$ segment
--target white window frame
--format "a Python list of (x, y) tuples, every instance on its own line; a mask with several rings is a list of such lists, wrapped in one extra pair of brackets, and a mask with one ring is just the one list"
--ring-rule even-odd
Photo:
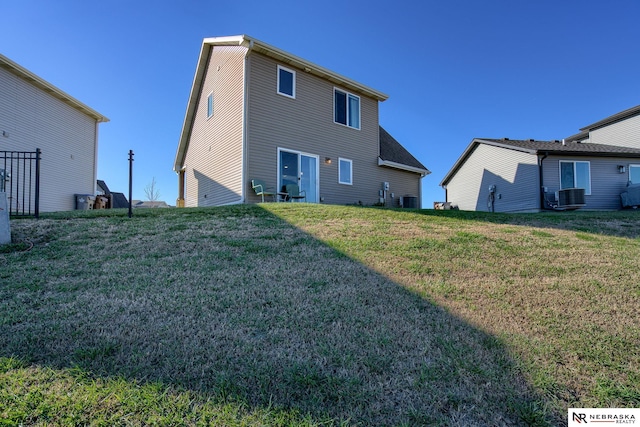
[[(293, 99), (297, 98), (296, 97), (296, 71), (282, 66), (277, 64), (277, 94)], [(292, 74), (292, 95), (280, 91), (280, 74), (281, 70), (288, 72)]]
[[(349, 159), (339, 157), (338, 160), (338, 182), (339, 184), (348, 185), (353, 185), (353, 161)], [(342, 173), (342, 162), (345, 162), (349, 164), (349, 181), (347, 182), (341, 180)]]
[(214, 114), (214, 93), (212, 90), (207, 96), (207, 119), (211, 118)]
[[(334, 123), (351, 128), (352, 129), (360, 130), (362, 125), (361, 106), (361, 97), (345, 90), (335, 87), (333, 89), (334, 94), (333, 99), (333, 119)], [(340, 92), (346, 95), (346, 103), (347, 101), (346, 110), (346, 123), (336, 122), (336, 92)], [(349, 97), (357, 98), (358, 102), (358, 112), (357, 110), (358, 118), (358, 127), (352, 126), (348, 124), (351, 110), (350, 111)]]
[(587, 164), (588, 168), (588, 188), (585, 188), (585, 195), (591, 195), (591, 189), (592, 185), (591, 180), (590, 161), (566, 160), (559, 160), (559, 187), (561, 190), (565, 188), (562, 187), (562, 163), (572, 163), (573, 165), (574, 182), (572, 188), (580, 188), (576, 187), (577, 183), (577, 179), (576, 164), (583, 163)]
[(629, 172), (628, 178), (628, 182), (631, 182), (631, 169), (634, 168), (640, 168), (640, 164), (629, 164), (628, 167), (628, 174)]

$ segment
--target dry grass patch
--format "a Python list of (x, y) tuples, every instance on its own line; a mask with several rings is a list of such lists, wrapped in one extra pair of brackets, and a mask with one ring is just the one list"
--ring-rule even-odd
[[(208, 209), (148, 210), (128, 219), (123, 212), (64, 213), (41, 219), (12, 221), (13, 236), (24, 243), (0, 254), (0, 383), (0, 415), (13, 423), (65, 424), (64, 413), (78, 414), (78, 423), (109, 424), (104, 413), (126, 414), (131, 424), (173, 424), (182, 412), (186, 424), (241, 425), (555, 425), (563, 421), (567, 404), (628, 406), (638, 402), (638, 319), (629, 309), (639, 301), (637, 281), (623, 279), (638, 268), (638, 239), (616, 235), (630, 227), (607, 223), (608, 236), (585, 230), (589, 218), (578, 216), (581, 230), (571, 230), (571, 217), (515, 216), (417, 212), (299, 204), (269, 204)], [(26, 410), (11, 412), (16, 395)], [(635, 217), (621, 217), (629, 225)], [(548, 224), (526, 225), (527, 220)]]
[(299, 213), (275, 205), (272, 210), (284, 218), (409, 289), (506, 342), (512, 354), (516, 355), (528, 380), (561, 414), (569, 407), (637, 407), (640, 403), (640, 325), (636, 310), (640, 305), (640, 242), (637, 238), (639, 219), (635, 212), (579, 214), (555, 216), (543, 215), (498, 215), (471, 213), (415, 213), (351, 208), (351, 216), (340, 210), (340, 227), (335, 227), (331, 221), (316, 221), (317, 212)]

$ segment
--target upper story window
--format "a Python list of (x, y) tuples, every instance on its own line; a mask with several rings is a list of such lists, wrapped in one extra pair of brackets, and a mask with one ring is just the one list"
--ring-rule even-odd
[(338, 172), (339, 184), (352, 185), (352, 160), (342, 158), (338, 158)]
[(590, 162), (586, 161), (564, 161), (560, 160), (560, 189), (577, 188), (584, 188), (586, 196), (591, 194), (590, 166)]
[(630, 164), (629, 167), (629, 181), (633, 184), (640, 184), (640, 164)]
[(212, 91), (207, 97), (207, 118), (209, 118), (213, 116), (214, 112), (214, 96)]
[(278, 65), (277, 68), (277, 93), (295, 99), (295, 88), (296, 72)]
[(348, 126), (356, 129), (360, 129), (360, 97), (344, 91), (334, 88), (334, 122)]

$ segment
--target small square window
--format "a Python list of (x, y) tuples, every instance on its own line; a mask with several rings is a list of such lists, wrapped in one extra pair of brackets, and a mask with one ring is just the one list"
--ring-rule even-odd
[(591, 190), (590, 167), (590, 162), (586, 161), (566, 161), (560, 160), (559, 164), (560, 168), (560, 189), (577, 188), (581, 188), (585, 189), (585, 195), (591, 195)]
[(356, 129), (360, 129), (360, 99), (358, 96), (342, 91), (338, 89), (334, 89), (334, 122), (348, 126)]
[(213, 116), (214, 110), (214, 99), (213, 92), (212, 92), (208, 95), (207, 100), (207, 118), (209, 118)]
[(339, 158), (338, 163), (339, 184), (352, 185), (352, 160), (347, 159)]
[(295, 99), (295, 79), (296, 75), (295, 71), (288, 69), (278, 65), (277, 70), (278, 74), (277, 81), (277, 93)]
[(638, 164), (630, 164), (629, 167), (629, 181), (633, 184), (640, 184), (640, 165)]

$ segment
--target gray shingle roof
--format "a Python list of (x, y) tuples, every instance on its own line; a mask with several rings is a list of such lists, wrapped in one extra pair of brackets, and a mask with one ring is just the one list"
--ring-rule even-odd
[(129, 204), (129, 203), (126, 197), (123, 193), (117, 192), (113, 192), (111, 193), (112, 197), (112, 208), (128, 208)]
[(563, 143), (559, 141), (516, 140), (502, 139), (489, 139), (479, 138), (474, 141), (495, 146), (514, 149), (535, 154), (551, 153), (579, 155), (600, 156), (608, 157), (612, 156), (635, 157), (640, 157), (640, 149), (600, 144), (586, 143), (581, 143), (570, 141)]
[(382, 160), (396, 163), (416, 168), (423, 169), (428, 172), (429, 172), (427, 168), (404, 148), (399, 142), (388, 133), (385, 129), (380, 126), (379, 129), (379, 156)]
[(582, 143), (571, 141), (567, 141), (563, 142), (558, 140), (550, 141), (528, 140), (512, 140), (505, 138), (501, 139), (481, 138), (475, 138), (472, 141), (442, 180), (440, 184), (442, 186), (447, 185), (450, 180), (457, 172), (480, 144), (484, 144), (497, 147), (528, 153), (533, 155), (546, 154), (599, 157), (615, 157), (640, 158), (640, 149), (600, 144), (586, 143)]

